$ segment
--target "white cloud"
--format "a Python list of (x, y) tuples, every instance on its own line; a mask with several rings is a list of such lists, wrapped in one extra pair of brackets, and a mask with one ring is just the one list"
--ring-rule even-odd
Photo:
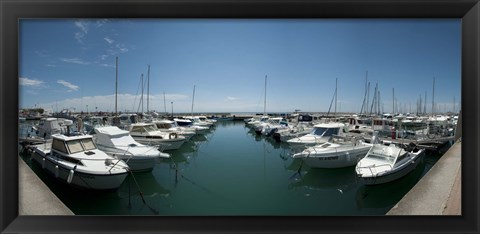
[(88, 25), (86, 21), (84, 20), (76, 20), (74, 24), (76, 27), (80, 29), (80, 31), (79, 32), (75, 32), (74, 37), (79, 43), (83, 44), (83, 40), (86, 35), (88, 32)]
[(103, 63), (98, 65), (101, 65), (99, 66), (106, 67), (110, 67), (114, 68), (116, 66), (112, 64), (107, 64)]
[(88, 65), (91, 63), (82, 60), (78, 58), (61, 58), (60, 60), (64, 62), (77, 64), (84, 65)]
[(44, 50), (38, 50), (34, 52), (36, 53), (34, 54), (36, 54), (40, 57), (49, 57), (49, 55), (48, 51)]
[(96, 21), (96, 26), (97, 28), (101, 27), (109, 21), (108, 19), (101, 19)]
[(116, 48), (122, 53), (128, 52), (128, 48), (124, 45), (122, 44), (118, 44), (117, 43)]
[(235, 97), (232, 97), (228, 96), (225, 100), (226, 102), (230, 101), (234, 101), (239, 99)]
[[(97, 106), (97, 111), (104, 111), (113, 112), (115, 107), (115, 94), (110, 95), (94, 96), (86, 96), (82, 98), (75, 98), (60, 100), (56, 102), (41, 104), (46, 107), (57, 106), (59, 111), (64, 108), (69, 109), (74, 109), (78, 112), (82, 111), (86, 112), (87, 104), (89, 113), (95, 110)], [(189, 112), (191, 105), (191, 101), (189, 96), (180, 94), (165, 94), (167, 112), (170, 113), (171, 109), (171, 102), (174, 101), (174, 112), (180, 112), (178, 111)], [(139, 107), (140, 96), (131, 94), (118, 94), (117, 101), (117, 109), (119, 112), (130, 111), (136, 112)], [(149, 96), (149, 110), (153, 111), (154, 110), (158, 112), (164, 112), (165, 108), (164, 103), (164, 98), (163, 94), (158, 94)], [(144, 95), (144, 111), (147, 111), (146, 98)]]
[(74, 35), (74, 37), (79, 43), (83, 43), (83, 39), (85, 35), (86, 34), (84, 34), (80, 32), (76, 32)]
[(19, 80), (20, 85), (24, 86), (39, 87), (43, 85), (44, 83), (43, 81), (39, 80), (31, 79), (24, 77), (20, 77)]
[(88, 25), (86, 21), (84, 20), (76, 20), (75, 22), (75, 26), (82, 30), (83, 33), (86, 34), (88, 33)]
[(58, 80), (57, 83), (61, 84), (66, 87), (70, 89), (66, 92), (77, 91), (79, 87), (80, 86), (75, 85), (63, 80)]
[(109, 44), (113, 44), (111, 43), (116, 42), (114, 40), (108, 37), (105, 37), (104, 40), (108, 42)]

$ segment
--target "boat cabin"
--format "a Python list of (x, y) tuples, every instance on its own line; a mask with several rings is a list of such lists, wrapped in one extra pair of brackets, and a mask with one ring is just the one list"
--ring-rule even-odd
[(76, 164), (83, 165), (80, 160), (68, 156), (78, 153), (85, 152), (86, 155), (91, 155), (96, 154), (91, 151), (97, 149), (97, 148), (90, 135), (69, 137), (64, 135), (54, 135), (52, 142), (52, 154), (65, 160)]
[(329, 123), (325, 124), (319, 124), (315, 125), (310, 134), (322, 137), (329, 137), (335, 135), (341, 136), (344, 132), (344, 129), (345, 125), (341, 123)]

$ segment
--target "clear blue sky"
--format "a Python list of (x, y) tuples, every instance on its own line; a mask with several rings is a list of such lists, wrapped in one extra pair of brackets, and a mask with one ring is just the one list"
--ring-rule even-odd
[[(317, 19), (313, 20), (237, 19), (232, 20), (210, 19), (90, 20), (59, 19), (45, 20), (33, 19), (20, 21), (19, 62), (20, 108), (41, 107), (55, 111), (65, 108), (87, 111), (115, 111), (115, 57), (119, 57), (118, 78), (118, 111), (137, 111), (141, 93), (140, 80), (142, 73), (145, 81), (150, 64), (150, 87), (149, 110), (172, 112), (172, 101), (174, 112), (191, 112), (193, 87), (196, 86), (194, 112), (263, 112), (264, 88), (264, 78), (267, 74), (267, 112), (291, 112), (295, 109), (312, 112), (327, 111), (335, 91), (335, 79), (338, 78), (338, 92), (337, 111), (360, 112), (364, 97), (366, 71), (371, 84), (370, 99), (373, 98), (374, 87), (378, 82), (381, 103), (385, 112), (392, 112), (393, 87), (398, 105), (406, 112), (416, 110), (417, 101), (427, 93), (427, 111), (431, 112), (433, 76), (435, 79), (435, 102), (439, 110), (452, 110), (454, 98), (458, 111), (460, 101), (461, 71), (461, 23), (459, 19), (423, 20), (349, 20)], [(144, 91), (144, 111), (147, 110), (147, 86)]]

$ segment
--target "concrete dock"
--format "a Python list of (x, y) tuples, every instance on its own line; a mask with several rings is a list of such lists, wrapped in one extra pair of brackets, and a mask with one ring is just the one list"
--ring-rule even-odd
[(461, 215), (461, 138), (452, 146), (426, 174), (386, 215)]
[(18, 160), (19, 170), (19, 215), (74, 215), (74, 213), (64, 205), (58, 197), (44, 184), (24, 161), (19, 156)]

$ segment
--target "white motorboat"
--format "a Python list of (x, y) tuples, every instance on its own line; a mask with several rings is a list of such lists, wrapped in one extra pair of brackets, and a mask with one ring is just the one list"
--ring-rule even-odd
[(157, 129), (154, 123), (134, 123), (129, 126), (130, 135), (138, 142), (147, 145), (151, 145), (158, 146), (160, 150), (172, 150), (179, 149), (184, 142), (186, 141), (185, 137), (179, 135), (175, 133), (171, 133), (163, 132)]
[(274, 133), (279, 129), (283, 129), (287, 127), (288, 126), (288, 122), (284, 118), (280, 117), (269, 118), (266, 122), (260, 124), (255, 127), (255, 132), (259, 135), (271, 136)]
[(155, 123), (157, 128), (158, 129), (165, 132), (172, 133), (172, 132), (181, 135), (185, 137), (187, 141), (196, 134), (196, 132), (195, 128), (181, 127), (177, 126), (175, 121), (167, 120), (163, 119), (165, 120), (153, 120), (152, 123)]
[(313, 128), (314, 125), (312, 121), (313, 121), (313, 116), (309, 115), (300, 114), (296, 114), (296, 119), (293, 120), (291, 124), (290, 122), (287, 127), (282, 129), (278, 129), (272, 136), (277, 142), (285, 142), (289, 140), (290, 139), (299, 137), (307, 134), (310, 133)]
[(172, 121), (176, 122), (174, 123), (180, 127), (188, 128), (193, 130), (197, 133), (195, 134), (204, 134), (208, 132), (209, 132), (210, 128), (207, 126), (193, 125), (192, 121), (187, 119), (180, 119), (176, 118)]
[(314, 127), (311, 132), (305, 135), (295, 138), (286, 141), (291, 147), (295, 148), (300, 147), (311, 146), (327, 142), (333, 135), (342, 136), (344, 135), (344, 129), (345, 125), (342, 123), (337, 123), (334, 122), (330, 123), (326, 123), (314, 125)]
[(73, 121), (68, 119), (60, 118), (42, 118), (37, 126), (33, 126), (33, 129), (35, 129), (37, 133), (37, 136), (41, 137), (45, 139), (51, 139), (52, 135), (57, 134), (68, 134), (68, 126), (71, 126), (73, 123)]
[(200, 121), (214, 124), (218, 121), (215, 119), (210, 119), (205, 116), (197, 116), (200, 120)]
[(47, 172), (59, 180), (76, 187), (97, 190), (108, 190), (117, 189), (123, 182), (127, 176), (129, 171), (128, 165), (121, 160), (112, 157), (97, 148), (93, 140), (91, 135), (86, 135), (68, 136), (55, 133), (52, 137), (52, 141), (37, 145), (34, 148), (33, 160), (39, 164)]
[(82, 120), (85, 130), (88, 134), (92, 134), (95, 132), (94, 129), (94, 128), (104, 126), (108, 126), (108, 118), (106, 117), (95, 116), (91, 116), (87, 119)]
[(340, 137), (333, 137), (331, 141), (310, 147), (299, 153), (293, 154), (291, 158), (301, 158), (310, 168), (340, 168), (354, 166), (365, 156), (372, 146), (372, 144), (366, 143), (360, 139)]
[(106, 126), (104, 127), (97, 127), (94, 129), (96, 133), (95, 141), (98, 148), (109, 155), (122, 160), (126, 162), (132, 171), (151, 171), (159, 160), (166, 158), (170, 158), (169, 154), (161, 152), (154, 147), (143, 145), (135, 141), (130, 135), (128, 131), (120, 129), (115, 126)]
[(254, 128), (259, 125), (263, 123), (266, 123), (270, 118), (270, 116), (266, 115), (259, 117), (253, 117), (253, 120), (246, 122), (246, 126), (252, 128)]
[[(210, 128), (213, 127), (214, 123), (209, 121), (201, 121), (203, 120), (199, 118), (201, 117), (195, 116), (184, 116), (184, 118), (189, 120), (191, 121), (193, 126), (198, 126)], [(205, 118), (206, 120), (206, 117)]]
[(367, 185), (372, 185), (390, 182), (398, 179), (406, 175), (413, 170), (420, 164), (421, 160), (425, 154), (425, 149), (419, 149), (414, 146), (416, 145), (398, 145), (392, 144), (388, 145), (378, 144), (374, 144), (365, 157), (357, 163), (356, 169), (356, 173), (359, 179)]

